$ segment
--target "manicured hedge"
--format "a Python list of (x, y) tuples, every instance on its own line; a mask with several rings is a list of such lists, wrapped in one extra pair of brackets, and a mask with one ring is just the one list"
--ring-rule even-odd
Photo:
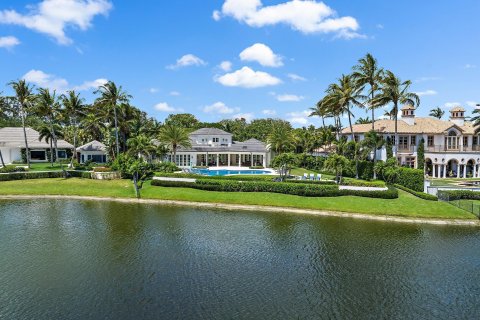
[(435, 196), (422, 192), (420, 192), (410, 189), (398, 184), (393, 185), (397, 188), (409, 193), (415, 196), (425, 200), (434, 201), (438, 201), (438, 198)]
[[(63, 171), (52, 171), (48, 172), (23, 172), (4, 174), (0, 174), (0, 181), (10, 181), (17, 180), (34, 179), (57, 178), (63, 178), (64, 176)], [(67, 171), (71, 177), (91, 178), (90, 172), (80, 171)]]
[(445, 201), (462, 200), (480, 200), (480, 192), (467, 190), (439, 190), (438, 193), (438, 199)]
[(271, 182), (247, 181), (243, 182), (235, 181), (208, 179), (199, 179), (196, 183), (172, 181), (153, 180), (151, 184), (154, 186), (191, 188), (210, 191), (229, 192), (266, 192), (286, 194), (310, 197), (325, 197), (348, 196), (355, 196), (375, 198), (392, 199), (398, 198), (398, 192), (395, 188), (389, 187), (388, 191), (367, 191), (345, 190), (339, 190), (338, 186), (334, 185), (322, 185), (282, 182)]
[(415, 191), (419, 192), (423, 192), (424, 188), (424, 174), (423, 170), (402, 167), (397, 169), (398, 171), (398, 175), (394, 182), (394, 183)]

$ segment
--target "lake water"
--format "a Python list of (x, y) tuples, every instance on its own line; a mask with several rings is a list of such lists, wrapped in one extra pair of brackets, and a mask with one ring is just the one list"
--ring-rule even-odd
[(32, 201), (0, 201), (0, 319), (417, 319), (480, 319), (480, 229), (468, 227), (444, 227), (385, 223), (348, 219), (300, 216), (270, 213), (234, 212), (107, 202), (44, 200)]

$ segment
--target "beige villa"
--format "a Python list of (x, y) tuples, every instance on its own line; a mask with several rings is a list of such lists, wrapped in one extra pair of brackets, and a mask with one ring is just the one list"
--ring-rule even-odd
[[(418, 165), (417, 152), (419, 143), (424, 140), (425, 173), (431, 177), (436, 178), (456, 177), (460, 178), (473, 177), (480, 177), (480, 135), (476, 133), (472, 123), (465, 120), (465, 109), (459, 106), (450, 110), (449, 120), (440, 120), (435, 118), (415, 116), (415, 108), (407, 105), (401, 109), (402, 114), (398, 121), (398, 149), (396, 153), (399, 163), (416, 169)], [(389, 137), (393, 144), (395, 139), (395, 120), (376, 120), (374, 129), (385, 137)], [(371, 130), (372, 124), (359, 124), (353, 126), (355, 140), (361, 141), (367, 132)], [(386, 160), (387, 156), (385, 147), (377, 151), (377, 159)], [(351, 140), (350, 128), (346, 127), (341, 134)]]

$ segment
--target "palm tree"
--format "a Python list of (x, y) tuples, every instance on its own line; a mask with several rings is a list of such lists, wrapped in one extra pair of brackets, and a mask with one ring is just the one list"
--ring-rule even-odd
[(280, 123), (276, 123), (278, 124), (273, 125), (270, 133), (267, 137), (267, 148), (273, 150), (278, 154), (289, 151), (293, 150), (295, 146), (295, 139), (292, 130), (287, 126)]
[(443, 116), (446, 113), (439, 107), (437, 107), (433, 109), (429, 111), (431, 112), (430, 113), (429, 116), (436, 118), (440, 120)]
[(73, 142), (74, 150), (72, 159), (77, 159), (77, 154), (76, 150), (78, 138), (78, 127), (80, 118), (86, 114), (84, 112), (85, 108), (84, 99), (80, 98), (80, 94), (78, 94), (74, 91), (68, 91), (67, 94), (63, 94), (61, 97), (61, 101), (63, 106), (62, 115), (64, 119), (68, 119), (68, 123), (73, 127)]
[[(362, 146), (364, 146), (369, 152), (373, 151), (373, 157), (374, 167), (375, 169), (377, 150), (378, 150), (384, 146), (385, 142), (382, 136), (378, 135), (376, 131), (372, 130), (365, 134), (364, 140), (362, 142)], [(373, 175), (373, 179), (376, 180), (377, 179), (376, 172), (374, 169)]]
[(475, 129), (475, 134), (479, 134), (477, 133), (480, 132), (480, 109), (473, 109), (475, 110), (471, 113), (476, 116), (472, 116), (471, 118), (471, 122), (473, 123), (474, 131)]
[[(6, 112), (7, 107), (7, 103), (5, 98), (1, 96), (0, 97), (0, 120), (4, 115), (5, 110)], [(0, 163), (3, 169), (5, 166), (5, 164), (3, 156), (1, 149), (0, 150)]]
[(172, 156), (171, 162), (175, 162), (176, 154), (178, 147), (182, 147), (186, 148), (191, 147), (191, 143), (188, 132), (186, 129), (173, 125), (168, 124), (161, 127), (159, 135), (158, 140), (165, 145), (168, 146)]
[(23, 80), (13, 81), (9, 82), (9, 84), (15, 92), (15, 96), (13, 99), (13, 109), (19, 114), (21, 118), (24, 135), (24, 140), (25, 144), (26, 152), (27, 167), (30, 168), (30, 155), (26, 130), (25, 122), (29, 112), (32, 107), (32, 103), (35, 99), (35, 95), (33, 93), (33, 87), (26, 83), (26, 81), (22, 79)]
[(357, 124), (370, 124), (372, 121), (368, 118), (370, 117), (362, 118), (361, 117), (354, 123)]
[[(41, 141), (45, 139), (46, 143), (50, 143), (50, 158), (52, 168), (54, 165), (54, 163), (53, 142), (56, 136), (58, 139), (58, 137), (63, 138), (63, 134), (62, 129), (60, 125), (56, 124), (53, 127), (53, 131), (52, 129), (49, 125), (43, 124), (42, 125), (38, 130), (39, 134), (39, 141)], [(51, 133), (54, 132), (54, 134)]]
[(157, 147), (152, 143), (152, 139), (143, 134), (141, 134), (127, 140), (128, 152), (130, 154), (138, 157), (139, 158), (143, 157), (148, 159), (145, 160), (149, 160), (154, 153)]
[(128, 94), (123, 90), (121, 86), (117, 86), (113, 81), (109, 81), (105, 84), (100, 86), (93, 94), (100, 94), (100, 97), (96, 100), (95, 104), (109, 109), (113, 109), (114, 117), (115, 136), (116, 150), (116, 157), (120, 152), (119, 138), (118, 131), (118, 124), (117, 109), (121, 103), (128, 103), (132, 96)]
[(420, 99), (418, 95), (409, 91), (411, 84), (411, 80), (401, 81), (392, 71), (386, 70), (381, 92), (375, 99), (373, 102), (374, 105), (383, 106), (392, 103), (393, 107), (390, 112), (395, 120), (395, 150), (394, 154), (395, 156), (398, 149), (398, 108), (399, 104), (407, 104), (418, 108), (420, 104)]
[(57, 138), (54, 128), (60, 111), (60, 106), (55, 90), (52, 94), (49, 89), (39, 88), (35, 108), (37, 115), (45, 119), (45, 122), (49, 123), (50, 129), (55, 151), (55, 159), (58, 159), (58, 155)]
[(331, 115), (328, 114), (326, 109), (322, 107), (322, 105), (323, 99), (316, 103), (315, 107), (310, 108), (311, 112), (309, 116), (309, 117), (316, 116), (320, 117), (322, 121), (322, 127), (325, 128), (325, 118), (327, 118), (331, 116)]
[(356, 81), (358, 86), (362, 87), (368, 84), (370, 88), (368, 91), (369, 100), (368, 98), (368, 107), (372, 113), (372, 130), (375, 130), (375, 117), (374, 110), (379, 107), (373, 103), (376, 96), (380, 89), (384, 72), (383, 68), (379, 68), (377, 61), (369, 52), (365, 57), (359, 60), (359, 64), (353, 67), (354, 71), (353, 76)]
[[(329, 105), (332, 109), (336, 109), (336, 112), (340, 114), (347, 114), (351, 133), (351, 140), (355, 143), (355, 138), (353, 130), (352, 121), (353, 113), (351, 107), (356, 106), (362, 108), (365, 106), (359, 101), (366, 99), (361, 93), (363, 88), (358, 86), (351, 75), (342, 75), (338, 84), (330, 84), (328, 91), (329, 94), (323, 103), (328, 107)], [(358, 158), (355, 152), (356, 170), (356, 177), (358, 180)]]
[(335, 175), (335, 181), (337, 181), (337, 183), (341, 183), (342, 175), (343, 170), (348, 166), (348, 159), (341, 155), (339, 155), (335, 153), (333, 153), (326, 159), (324, 163), (324, 167), (328, 170), (331, 170)]

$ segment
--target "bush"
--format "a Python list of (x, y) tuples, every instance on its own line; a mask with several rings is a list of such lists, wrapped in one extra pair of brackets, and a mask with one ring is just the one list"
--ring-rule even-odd
[(209, 191), (228, 192), (267, 192), (312, 197), (326, 197), (349, 196), (355, 196), (375, 198), (391, 199), (398, 198), (398, 191), (394, 188), (389, 187), (388, 191), (367, 191), (345, 190), (339, 190), (338, 186), (334, 185), (318, 185), (305, 183), (273, 182), (245, 181), (244, 182), (213, 179), (198, 179), (196, 183), (173, 181), (152, 180), (152, 186), (175, 187), (191, 188)]
[(111, 168), (107, 167), (94, 167), (93, 170), (95, 172), (111, 172), (112, 170)]
[(398, 184), (393, 185), (397, 188), (409, 193), (415, 196), (425, 200), (432, 201), (438, 201), (438, 198), (435, 196), (422, 192), (420, 192), (410, 189)]
[(0, 168), (0, 173), (8, 173), (19, 172), (23, 172), (27, 171), (27, 169), (23, 167), (7, 166), (5, 167)]
[[(64, 178), (64, 171), (51, 171), (49, 172), (23, 172), (4, 174), (0, 174), (0, 181), (10, 181), (17, 180), (34, 179), (57, 178)], [(90, 172), (77, 171), (67, 171), (71, 177), (90, 178)]]
[(155, 164), (155, 171), (165, 173), (172, 173), (180, 170), (176, 165), (175, 163), (169, 162), (163, 162)]
[(250, 166), (249, 169), (264, 169), (264, 167), (262, 166)]
[(473, 191), (467, 190), (439, 190), (438, 193), (438, 199), (441, 200), (445, 201), (462, 200), (480, 200), (480, 192)]
[(419, 192), (423, 192), (424, 188), (424, 175), (423, 170), (418, 169), (414, 169), (401, 167), (402, 168), (397, 168), (398, 175), (395, 181), (395, 183), (412, 190)]

